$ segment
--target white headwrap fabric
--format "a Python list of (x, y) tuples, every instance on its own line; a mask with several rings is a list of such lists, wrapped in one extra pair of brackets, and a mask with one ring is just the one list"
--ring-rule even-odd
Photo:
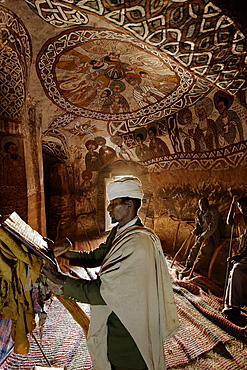
[(125, 176), (127, 177), (121, 177), (112, 182), (107, 185), (107, 196), (109, 201), (113, 200), (117, 198), (126, 197), (141, 199), (143, 199), (143, 194), (141, 181), (136, 177), (129, 177)]

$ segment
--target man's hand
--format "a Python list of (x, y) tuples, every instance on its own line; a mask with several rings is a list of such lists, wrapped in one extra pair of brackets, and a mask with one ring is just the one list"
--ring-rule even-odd
[(66, 273), (64, 272), (69, 272), (70, 269), (69, 260), (68, 258), (64, 258), (64, 257), (62, 254), (60, 257), (59, 255), (56, 259), (57, 262), (61, 271), (61, 272)]
[(56, 243), (53, 248), (54, 254), (56, 258), (61, 255), (64, 254), (70, 250), (73, 250), (73, 245), (71, 241), (67, 238), (65, 240), (57, 242)]
[(63, 287), (67, 278), (67, 275), (62, 274), (59, 270), (58, 267), (50, 263), (46, 263), (46, 264), (42, 266), (42, 268), (41, 272), (49, 279), (54, 283), (62, 287)]

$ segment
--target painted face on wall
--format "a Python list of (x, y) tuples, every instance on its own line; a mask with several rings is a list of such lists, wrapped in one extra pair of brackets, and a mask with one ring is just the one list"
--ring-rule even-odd
[(155, 138), (156, 134), (151, 128), (148, 132), (149, 138), (151, 140)]
[(113, 88), (113, 92), (116, 94), (120, 94), (121, 90), (122, 90), (120, 85), (116, 84), (115, 84)]
[(93, 68), (99, 68), (103, 66), (104, 64), (104, 62), (102, 61), (94, 61), (93, 66)]
[(192, 121), (192, 113), (190, 112), (186, 112), (183, 117), (184, 122), (187, 123), (191, 123)]
[(120, 53), (114, 52), (110, 52), (108, 57), (110, 61), (115, 62), (119, 61), (120, 57)]
[(226, 106), (223, 101), (220, 101), (217, 105), (217, 109), (220, 114), (221, 114), (226, 110)]
[(140, 136), (138, 136), (136, 137), (136, 141), (139, 145), (142, 141), (142, 140)]
[(17, 147), (14, 143), (10, 145), (8, 149), (8, 153), (9, 153), (11, 158), (13, 159), (17, 159), (18, 157), (18, 149)]
[(207, 118), (207, 114), (204, 108), (203, 107), (198, 110), (198, 114), (199, 120), (203, 120)]

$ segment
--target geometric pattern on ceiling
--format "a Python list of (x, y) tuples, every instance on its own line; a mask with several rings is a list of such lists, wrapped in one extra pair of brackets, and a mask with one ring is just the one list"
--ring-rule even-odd
[(68, 1), (34, 0), (25, 0), (34, 11), (44, 20), (57, 27), (69, 27), (89, 24), (90, 13), (100, 17), (125, 30), (141, 41), (156, 48), (162, 52), (171, 56), (183, 66), (206, 79), (221, 89), (225, 89), (232, 95), (236, 94), (242, 87), (246, 87), (247, 73), (247, 48), (245, 36), (230, 17), (224, 14), (224, 11), (208, 0), (182, 0), (142, 1), (126, 2), (92, 0), (86, 1), (72, 0)]
[(195, 96), (197, 90), (199, 99), (203, 89), (206, 93), (209, 89), (208, 83), (198, 82), (191, 73), (165, 54), (162, 54), (154, 48), (139, 41), (128, 34), (104, 29), (97, 29), (85, 27), (65, 31), (45, 43), (38, 56), (36, 65), (38, 74), (46, 94), (52, 101), (65, 111), (79, 116), (108, 121), (125, 121), (132, 122), (132, 125), (145, 125), (148, 119), (160, 117), (167, 108), (171, 114), (173, 106), (175, 111), (182, 108), (185, 103), (186, 93)]

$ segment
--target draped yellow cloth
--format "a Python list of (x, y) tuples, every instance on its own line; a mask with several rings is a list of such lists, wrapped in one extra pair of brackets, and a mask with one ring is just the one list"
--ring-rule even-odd
[(35, 327), (35, 315), (31, 298), (30, 285), (35, 282), (39, 274), (42, 262), (41, 258), (29, 252), (27, 248), (22, 244), (18, 243), (0, 226), (0, 289), (1, 293), (0, 300), (0, 312), (7, 318), (12, 320), (11, 336), (14, 342), (14, 350), (16, 353), (25, 355), (28, 353), (30, 345), (27, 336)]
[[(30, 333), (36, 328), (35, 317), (31, 295), (31, 287), (35, 282), (39, 276), (43, 260), (32, 252), (24, 245), (15, 241), (11, 235), (0, 226), (0, 312), (7, 318), (12, 320), (11, 335), (14, 342), (14, 352), (18, 354), (28, 355), (30, 345), (28, 339), (28, 333)], [(65, 301), (63, 296), (55, 295), (78, 323), (84, 331), (85, 335), (87, 335), (90, 319), (84, 312), (76, 302)]]
[(55, 295), (63, 305), (70, 313), (74, 319), (82, 328), (86, 337), (87, 337), (88, 331), (89, 329), (90, 319), (86, 313), (81, 309), (77, 302), (67, 300), (66, 301), (62, 295), (56, 295), (55, 293)]

